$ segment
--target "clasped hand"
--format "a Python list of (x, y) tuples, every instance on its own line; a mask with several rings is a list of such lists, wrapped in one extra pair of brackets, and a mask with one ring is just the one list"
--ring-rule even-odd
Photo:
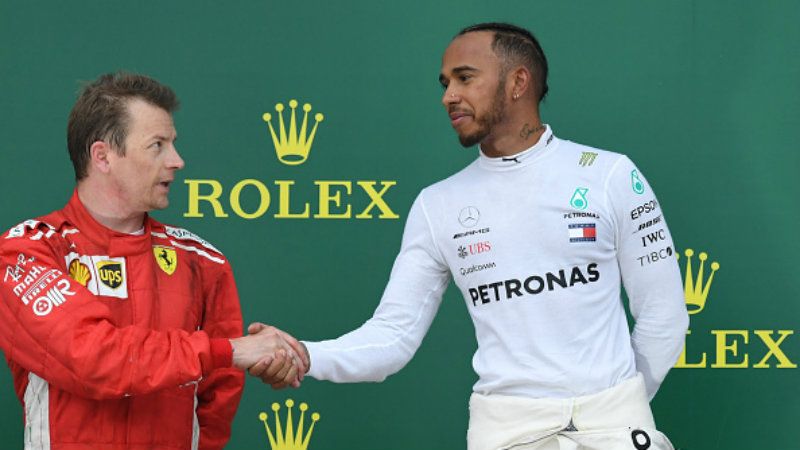
[(274, 327), (256, 321), (248, 327), (248, 335), (230, 340), (233, 347), (233, 365), (239, 369), (246, 370), (252, 375), (259, 378), (266, 384), (270, 384), (273, 389), (282, 389), (288, 386), (299, 387), (302, 380), (310, 365), (309, 355), (304, 345), (288, 334)]

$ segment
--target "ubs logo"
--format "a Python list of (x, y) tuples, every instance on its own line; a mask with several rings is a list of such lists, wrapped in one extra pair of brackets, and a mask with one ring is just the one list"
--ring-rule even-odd
[(471, 228), (476, 226), (479, 221), (480, 217), (480, 212), (476, 207), (472, 206), (464, 207), (459, 214), (458, 220), (461, 225), (467, 228)]

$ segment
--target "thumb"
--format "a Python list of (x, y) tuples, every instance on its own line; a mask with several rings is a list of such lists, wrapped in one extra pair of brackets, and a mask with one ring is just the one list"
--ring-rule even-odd
[(249, 325), (247, 330), (249, 334), (255, 334), (267, 327), (267, 325), (260, 322), (254, 322)]

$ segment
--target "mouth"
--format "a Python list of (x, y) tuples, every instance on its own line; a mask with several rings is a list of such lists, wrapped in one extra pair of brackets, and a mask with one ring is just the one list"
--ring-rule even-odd
[(167, 180), (169, 181), (162, 181), (157, 184), (167, 190), (169, 190), (169, 188), (172, 182), (172, 180)]
[(463, 111), (450, 111), (449, 115), (452, 127), (456, 128), (457, 127), (466, 121), (471, 117), (471, 114)]

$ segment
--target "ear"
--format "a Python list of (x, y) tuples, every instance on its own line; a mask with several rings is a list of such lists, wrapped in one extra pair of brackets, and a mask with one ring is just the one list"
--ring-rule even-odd
[(508, 79), (506, 80), (507, 86), (511, 86), (511, 95), (514, 100), (521, 98), (527, 94), (531, 89), (532, 76), (529, 70), (523, 66), (519, 66), (508, 73)]
[(93, 169), (105, 174), (109, 173), (111, 168), (110, 156), (113, 151), (110, 145), (103, 141), (95, 141), (90, 147), (90, 154), (89, 171)]

